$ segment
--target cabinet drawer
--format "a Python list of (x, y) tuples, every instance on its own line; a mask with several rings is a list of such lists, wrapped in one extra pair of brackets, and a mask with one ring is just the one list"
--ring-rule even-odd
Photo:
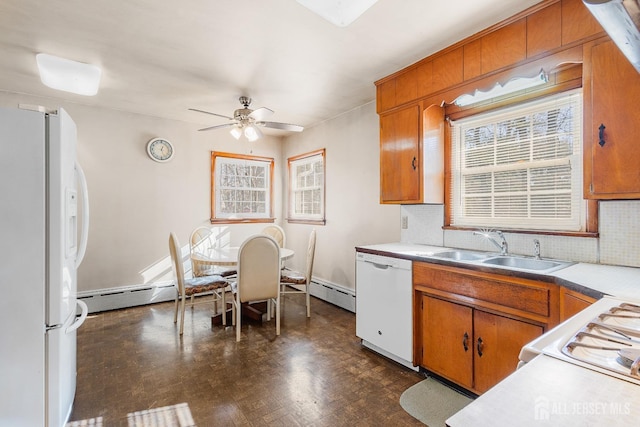
[(541, 282), (495, 274), (418, 262), (413, 263), (413, 277), (415, 286), (422, 286), (467, 298), (476, 305), (482, 305), (481, 302), (485, 302), (515, 309), (523, 312), (545, 317), (551, 316), (551, 295), (550, 286)]

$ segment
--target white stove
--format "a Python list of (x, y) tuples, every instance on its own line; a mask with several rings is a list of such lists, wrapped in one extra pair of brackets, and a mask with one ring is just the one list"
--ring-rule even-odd
[(552, 357), (636, 384), (640, 385), (640, 375), (638, 371), (640, 367), (640, 301), (632, 301), (609, 297), (605, 297), (530, 343), (523, 347), (520, 353), (520, 365), (524, 364), (541, 354)]

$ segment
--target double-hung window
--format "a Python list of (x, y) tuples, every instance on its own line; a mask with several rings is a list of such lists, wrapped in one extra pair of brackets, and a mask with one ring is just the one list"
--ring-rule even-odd
[(212, 152), (211, 162), (212, 168), (212, 195), (211, 218), (212, 222), (269, 222), (273, 221), (272, 204), (272, 187), (274, 160), (270, 158), (216, 152)]
[(563, 231), (584, 231), (586, 204), (582, 197), (582, 91), (571, 91), (538, 100), (458, 120), (452, 123), (451, 190), (451, 225), (465, 227), (508, 228), (518, 229)]
[(288, 222), (302, 222), (325, 223), (325, 149), (316, 151), (296, 156), (288, 159), (289, 182), (289, 199)]

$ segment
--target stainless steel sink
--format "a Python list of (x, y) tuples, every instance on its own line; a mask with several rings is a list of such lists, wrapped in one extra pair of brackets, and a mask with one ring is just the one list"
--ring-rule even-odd
[(443, 252), (435, 253), (431, 256), (438, 258), (441, 258), (458, 261), (474, 261), (484, 259), (490, 255), (484, 253), (480, 253), (471, 251), (461, 250), (454, 250), (452, 251), (447, 251)]
[(557, 260), (531, 258), (522, 256), (508, 255), (502, 255), (494, 253), (460, 249), (453, 249), (440, 252), (433, 252), (415, 253), (416, 256), (423, 256), (429, 258), (447, 260), (457, 262), (463, 264), (492, 267), (510, 270), (526, 271), (546, 274), (574, 264), (573, 262)]
[(557, 261), (529, 258), (525, 258), (510, 256), (498, 256), (483, 260), (482, 264), (498, 266), (523, 270), (540, 271), (547, 271), (557, 269), (568, 266), (572, 263)]

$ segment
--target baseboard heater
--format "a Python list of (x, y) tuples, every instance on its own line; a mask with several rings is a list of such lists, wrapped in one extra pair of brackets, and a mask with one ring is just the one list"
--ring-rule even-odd
[(311, 282), (310, 292), (312, 296), (316, 297), (342, 308), (355, 313), (356, 303), (355, 305), (356, 296), (354, 290), (330, 282), (315, 278), (313, 278)]
[[(100, 312), (168, 301), (173, 301), (175, 297), (175, 290), (172, 282), (160, 282), (152, 284), (86, 291), (78, 293), (78, 298), (84, 301), (87, 305), (90, 313)], [(355, 313), (355, 291), (323, 280), (313, 278), (310, 291), (313, 296)]]
[(175, 300), (176, 292), (172, 282), (160, 282), (149, 285), (143, 285), (103, 289), (91, 291), (78, 292), (78, 298), (86, 303), (90, 313), (99, 312), (155, 303)]

